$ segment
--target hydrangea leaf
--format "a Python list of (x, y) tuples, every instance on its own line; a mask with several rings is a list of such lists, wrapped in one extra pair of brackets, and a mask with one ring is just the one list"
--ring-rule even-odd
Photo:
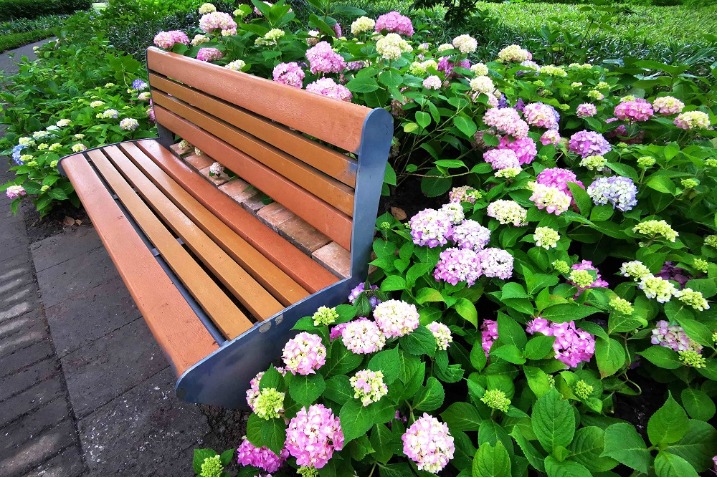
[(558, 446), (567, 447), (573, 439), (575, 432), (575, 415), (571, 406), (567, 401), (562, 399), (558, 391), (552, 388), (550, 391), (538, 399), (534, 405), (531, 417), (533, 428), (538, 440), (545, 450), (551, 451)]
[(499, 440), (494, 446), (487, 443), (481, 445), (475, 455), (472, 468), (473, 476), (511, 476), (511, 463), (509, 454), (502, 443)]
[(689, 420), (685, 411), (672, 397), (670, 392), (665, 404), (650, 417), (647, 428), (647, 433), (651, 443), (655, 445), (662, 445), (671, 444), (677, 442), (684, 437), (688, 430), (689, 426)]

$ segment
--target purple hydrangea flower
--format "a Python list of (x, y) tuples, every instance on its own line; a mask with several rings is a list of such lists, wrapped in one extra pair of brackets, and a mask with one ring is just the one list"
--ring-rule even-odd
[(588, 194), (596, 205), (602, 205), (610, 203), (613, 207), (618, 209), (624, 212), (632, 210), (637, 204), (637, 188), (630, 178), (618, 176), (597, 178), (587, 189)]
[(453, 226), (451, 219), (445, 211), (440, 211), (433, 209), (424, 209), (412, 217), (409, 222), (409, 225), (414, 244), (421, 246), (426, 246), (431, 248), (441, 246), (447, 244), (447, 239), (452, 234)]
[(652, 105), (644, 99), (639, 98), (629, 101), (624, 101), (617, 105), (614, 110), (615, 116), (621, 120), (632, 122), (641, 122), (649, 120), (654, 115)]
[(410, 18), (402, 15), (396, 11), (392, 11), (378, 17), (375, 24), (375, 31), (378, 33), (396, 33), (411, 37), (414, 33), (414, 29)]
[(589, 333), (575, 327), (574, 321), (562, 323), (551, 323), (544, 319), (538, 317), (527, 324), (526, 331), (531, 334), (538, 332), (548, 336), (555, 336), (553, 347), (555, 354), (555, 358), (559, 360), (570, 367), (576, 367), (582, 362), (588, 362), (593, 356), (595, 349), (595, 338)]
[(377, 290), (379, 289), (377, 285), (371, 285), (367, 291), (365, 282), (361, 282), (353, 289), (351, 291), (348, 297), (348, 301), (354, 306), (361, 293), (365, 293), (373, 310), (382, 301), (372, 293)]
[(288, 457), (289, 453), (286, 448), (282, 449), (280, 456), (278, 456), (272, 451), (266, 447), (256, 447), (245, 437), (237, 450), (237, 460), (239, 465), (244, 466), (253, 466), (261, 469), (270, 474), (278, 471)]
[(515, 152), (512, 149), (506, 148), (504, 149), (493, 149), (486, 151), (483, 155), (484, 160), (491, 165), (494, 171), (497, 171), (508, 168), (520, 168), (520, 162)]
[(444, 281), (456, 286), (460, 282), (466, 282), (469, 287), (472, 286), (482, 273), (480, 261), (476, 252), (471, 249), (448, 248), (440, 253), (440, 258), (434, 270), (434, 278), (438, 281)]
[(666, 261), (663, 266), (659, 273), (655, 274), (656, 276), (666, 280), (673, 280), (679, 283), (681, 287), (684, 287), (691, 278), (689, 272), (684, 269), (675, 266), (673, 261)]
[(490, 240), (490, 230), (474, 220), (466, 219), (460, 224), (454, 227), (450, 239), (456, 243), (460, 249), (471, 249), (477, 252), (487, 246)]
[(526, 105), (523, 110), (524, 117), (528, 124), (537, 127), (547, 129), (557, 129), (560, 118), (559, 113), (552, 106), (539, 102), (537, 103), (531, 103)]
[(321, 41), (311, 48), (306, 53), (306, 58), (309, 60), (311, 73), (315, 74), (320, 73), (341, 73), (346, 67), (346, 63), (343, 57), (334, 51), (329, 43), (325, 41)]
[(482, 347), (484, 351), (486, 356), (488, 356), (493, 343), (498, 337), (498, 328), (497, 321), (486, 319), (481, 323), (481, 335)]
[(303, 81), (305, 77), (305, 73), (296, 62), (292, 62), (288, 63), (279, 63), (273, 70), (273, 81), (296, 88), (301, 89), (303, 85)]
[(599, 133), (591, 131), (583, 130), (572, 135), (569, 141), (569, 150), (574, 153), (578, 154), (584, 158), (585, 157), (595, 155), (603, 155), (610, 151), (611, 151), (611, 146), (603, 136)]
[(512, 255), (507, 251), (496, 248), (486, 248), (477, 253), (483, 275), (492, 278), (498, 278), (506, 280), (512, 276), (513, 272), (513, 266), (514, 260)]
[(537, 147), (535, 142), (532, 138), (528, 137), (513, 139), (508, 136), (504, 136), (500, 138), (499, 148), (512, 150), (516, 155), (520, 164), (529, 164), (534, 160), (537, 155)]

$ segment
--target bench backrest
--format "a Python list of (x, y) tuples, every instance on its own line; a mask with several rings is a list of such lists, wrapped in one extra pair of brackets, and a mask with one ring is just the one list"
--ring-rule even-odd
[[(160, 132), (160, 139), (166, 147), (172, 142), (171, 133), (182, 137), (349, 251), (352, 258), (352, 276), (364, 275), (374, 230), (373, 225), (393, 130), (392, 119), (388, 112), (332, 99), (247, 74), (238, 72), (152, 47), (147, 54), (149, 77), (156, 119)], [(364, 226), (354, 229), (355, 221)]]

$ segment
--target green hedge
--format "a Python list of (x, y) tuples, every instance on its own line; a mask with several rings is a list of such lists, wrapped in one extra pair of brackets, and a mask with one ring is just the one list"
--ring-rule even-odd
[(72, 13), (78, 10), (87, 10), (90, 6), (92, 1), (86, 0), (46, 0), (42, 1), (30, 0), (0, 0), (0, 21), (5, 21), (23, 18), (34, 18), (47, 15)]

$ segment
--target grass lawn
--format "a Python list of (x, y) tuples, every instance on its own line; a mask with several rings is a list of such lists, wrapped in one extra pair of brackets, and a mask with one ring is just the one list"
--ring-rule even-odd
[(55, 28), (60, 26), (64, 20), (69, 15), (51, 15), (32, 19), (22, 19), (4, 22), (0, 22), (0, 52), (12, 49), (52, 36)]

